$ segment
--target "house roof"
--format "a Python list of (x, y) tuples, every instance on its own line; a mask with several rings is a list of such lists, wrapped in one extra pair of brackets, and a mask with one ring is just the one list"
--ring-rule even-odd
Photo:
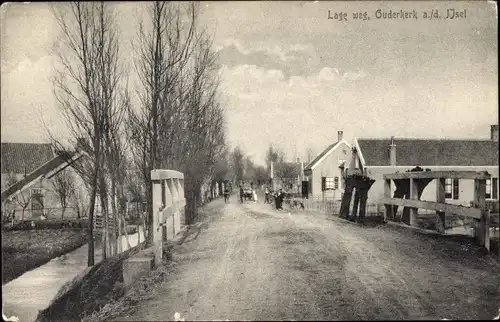
[[(442, 139), (398, 139), (394, 138), (394, 143), (396, 146), (396, 166), (498, 166), (499, 163), (498, 142), (490, 140), (464, 140)], [(358, 153), (365, 166), (389, 166), (389, 149), (390, 139), (375, 139), (357, 138)]]
[(2, 202), (11, 196), (27, 188), (33, 184), (37, 180), (41, 177), (45, 177), (50, 178), (58, 173), (75, 161), (82, 157), (84, 153), (74, 152), (65, 152), (59, 151), (56, 156), (52, 158), (47, 162), (44, 163), (33, 171), (28, 174), (23, 178), (7, 188), (1, 192), (1, 200)]
[(35, 143), (7, 143), (1, 142), (1, 173), (24, 173), (24, 172), (28, 173), (32, 172), (55, 157), (51, 144)]
[(334, 150), (343, 143), (345, 143), (350, 149), (350, 145), (344, 140), (340, 140), (342, 141), (338, 141), (335, 143), (330, 145), (324, 150), (304, 168), (304, 171), (312, 170), (315, 166), (321, 162), (328, 154)]

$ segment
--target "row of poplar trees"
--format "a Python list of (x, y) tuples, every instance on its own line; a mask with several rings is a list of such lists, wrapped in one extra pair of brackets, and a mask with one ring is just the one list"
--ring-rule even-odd
[[(60, 113), (69, 129), (71, 139), (66, 141), (57, 136), (55, 130), (48, 130), (54, 145), (59, 149), (67, 148), (70, 141), (72, 151), (79, 148), (86, 156), (73, 166), (85, 184), (88, 194), (89, 242), (88, 265), (94, 265), (94, 234), (93, 227), (96, 201), (100, 207), (106, 223), (109, 214), (119, 222), (124, 211), (119, 202), (126, 192), (127, 181), (141, 181), (148, 204), (145, 221), (149, 227), (152, 223), (152, 189), (150, 174), (152, 169), (174, 169), (185, 173), (185, 190), (188, 205), (199, 199), (201, 184), (214, 175), (215, 165), (226, 148), (223, 111), (218, 96), (219, 79), (217, 54), (212, 50), (212, 40), (200, 26), (198, 5), (194, 3), (178, 2), (148, 2), (143, 16), (139, 16), (132, 39), (123, 37), (116, 22), (118, 2), (77, 2), (52, 4), (52, 11), (58, 22), (61, 33), (54, 49), (57, 60), (56, 72), (52, 82)], [(111, 247), (102, 249), (112, 255), (118, 252), (115, 229), (104, 238)], [(121, 44), (132, 42), (133, 52), (123, 52)], [(146, 238), (150, 241), (152, 236), (149, 232)]]

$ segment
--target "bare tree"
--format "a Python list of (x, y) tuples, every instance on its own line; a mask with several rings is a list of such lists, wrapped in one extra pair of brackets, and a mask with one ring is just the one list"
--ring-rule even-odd
[[(21, 207), (22, 211), (21, 216), (21, 220), (24, 220), (24, 216), (26, 210), (30, 204), (32, 198), (32, 194), (29, 190), (25, 190), (13, 196), (12, 201), (13, 201)], [(6, 186), (8, 187), (13, 185), (17, 182), (19, 181), (14, 173), (9, 173), (6, 179)]]
[(239, 146), (237, 146), (233, 151), (231, 157), (233, 170), (235, 174), (235, 180), (238, 182), (244, 179), (244, 171), (245, 167), (244, 158), (243, 152)]
[(149, 203), (147, 220), (148, 230), (148, 242), (152, 239), (151, 231), (153, 215), (152, 190), (150, 175), (152, 169), (168, 166), (172, 161), (168, 162), (167, 148), (170, 143), (168, 139), (173, 137), (174, 127), (172, 123), (176, 122), (179, 111), (178, 107), (181, 103), (183, 87), (179, 86), (183, 70), (189, 60), (195, 24), (196, 10), (194, 4), (190, 5), (187, 13), (188, 23), (183, 23), (184, 16), (181, 11), (184, 4), (157, 1), (149, 4), (149, 21), (152, 27), (148, 30), (143, 21), (139, 21), (137, 41), (134, 45), (137, 56), (135, 65), (140, 81), (140, 88), (137, 92), (141, 104), (138, 111), (130, 110), (129, 118), (130, 140), (133, 146), (134, 160), (142, 172), (143, 180), (146, 187), (146, 196)]
[(62, 171), (56, 175), (51, 181), (51, 185), (54, 191), (57, 195), (61, 206), (61, 219), (64, 219), (65, 211), (69, 204), (71, 199), (75, 193), (74, 180), (69, 171)]
[[(79, 143), (78, 148), (86, 153), (87, 158), (76, 167), (79, 174), (88, 184), (90, 189), (88, 242), (89, 246), (88, 265), (92, 266), (94, 262), (93, 226), (95, 203), (98, 191), (101, 196), (101, 204), (107, 218), (107, 207), (106, 192), (105, 177), (106, 135), (110, 126), (110, 119), (114, 117), (117, 109), (117, 96), (123, 85), (120, 81), (121, 77), (118, 61), (119, 44), (114, 25), (114, 15), (108, 3), (100, 2), (72, 2), (65, 4), (59, 3), (52, 6), (53, 11), (62, 33), (56, 53), (60, 66), (53, 80), (54, 93), (61, 113), (73, 139), (72, 145)], [(64, 144), (56, 138), (55, 133), (49, 132), (55, 146), (62, 148)]]
[(285, 152), (280, 149), (276, 148), (271, 144), (268, 148), (267, 152), (266, 153), (266, 166), (269, 172), (271, 163), (272, 162), (274, 167), (284, 162), (285, 156)]
[(74, 192), (70, 197), (70, 203), (75, 210), (78, 219), (85, 217), (88, 215), (88, 208), (89, 206), (88, 201), (85, 195), (82, 190), (75, 186), (74, 188)]

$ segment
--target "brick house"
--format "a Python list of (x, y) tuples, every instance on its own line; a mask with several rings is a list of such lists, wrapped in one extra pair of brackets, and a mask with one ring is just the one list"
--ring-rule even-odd
[[(491, 130), (491, 139), (485, 139), (412, 139), (388, 138), (358, 138), (353, 141), (356, 151), (353, 155), (362, 172), (376, 181), (369, 191), (368, 202), (375, 203), (384, 195), (384, 188), (383, 175), (396, 172), (404, 172), (417, 166), (435, 171), (487, 171), (492, 175), (492, 179), (487, 181), (487, 199), (491, 203), (498, 203), (498, 178), (499, 174), (498, 131), (498, 125), (492, 125)], [(473, 198), (474, 185), (473, 180), (447, 179), (445, 189), (447, 203), (469, 206)], [(425, 189), (422, 195), (421, 200), (435, 201), (436, 188), (434, 179)]]
[[(62, 208), (58, 195), (52, 183), (54, 179), (53, 176), (61, 171), (73, 171), (69, 163), (79, 158), (80, 154), (63, 155), (63, 153), (54, 151), (51, 144), (35, 143), (7, 143), (1, 142), (1, 179), (2, 201), (2, 212), (15, 210), (16, 219), (20, 219), (24, 212), (24, 218), (40, 217), (43, 214), (48, 217), (54, 217), (61, 218)], [(74, 217), (75, 213), (72, 207), (65, 208), (65, 217)]]
[(309, 198), (315, 198), (324, 197), (328, 199), (341, 200), (344, 189), (343, 175), (346, 164), (351, 158), (351, 146), (347, 141), (343, 139), (343, 131), (338, 131), (337, 142), (330, 145), (314, 159), (304, 168), (304, 178), (307, 182), (307, 191)]

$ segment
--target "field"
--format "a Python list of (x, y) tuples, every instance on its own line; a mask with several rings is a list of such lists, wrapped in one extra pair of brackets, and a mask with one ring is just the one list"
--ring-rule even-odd
[(18, 277), (27, 271), (38, 267), (57, 257), (76, 249), (86, 243), (86, 235), (85, 230), (62, 229), (43, 229), (45, 230), (2, 231), (2, 285)]

